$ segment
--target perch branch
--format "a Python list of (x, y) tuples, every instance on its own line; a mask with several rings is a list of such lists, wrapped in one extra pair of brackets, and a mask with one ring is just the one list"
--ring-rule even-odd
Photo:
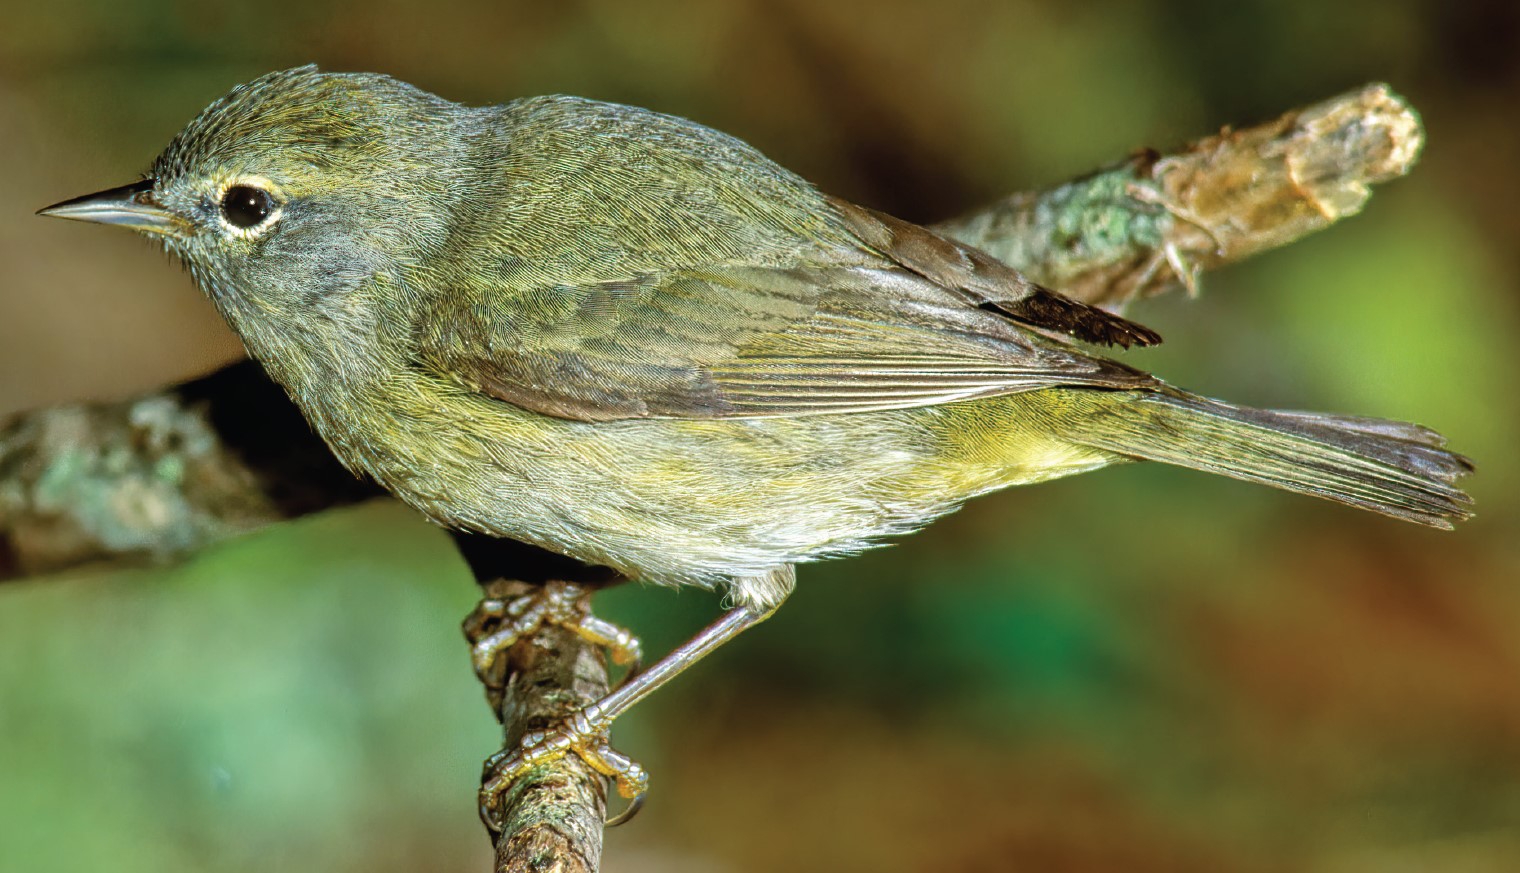
[[(123, 402), (68, 405), (21, 414), (0, 431), (0, 579), (50, 572), (92, 562), (168, 562), (227, 537), (276, 521), (377, 496), (380, 489), (347, 475), (281, 391), (248, 361), (200, 379)], [(1054, 189), (1012, 196), (936, 229), (986, 250), (1043, 283), (1085, 301), (1114, 306), (1179, 285), (1195, 291), (1199, 273), (1308, 235), (1360, 210), (1370, 195), (1369, 186), (1407, 173), (1424, 138), (1417, 115), (1385, 86), (1373, 85), (1241, 131), (1223, 131), (1166, 156), (1150, 152)], [(503, 804), (507, 827), (498, 843), (498, 870), (595, 870), (599, 864), (603, 782), (572, 756), (515, 785)], [(548, 627), (511, 651), (512, 676), (495, 705), (510, 747), (527, 731), (592, 701), (606, 691), (607, 673), (601, 653), (564, 631)], [(521, 565), (508, 560), (490, 567), (522, 579)], [(472, 559), (479, 579), (492, 578)]]
[[(605, 781), (574, 754), (539, 766), (515, 781), (501, 800), (502, 830), (493, 835), (497, 873), (531, 873), (551, 869), (565, 873), (594, 873), (599, 869), (606, 798)], [(566, 629), (546, 624), (511, 649), (498, 675), (488, 677), (488, 699), (504, 730), (504, 749), (516, 749), (528, 732), (548, 728), (605, 696), (609, 687), (607, 663), (601, 651)], [(518, 581), (496, 580), (482, 583), (485, 597), (506, 602), (528, 593), (534, 585)], [(479, 611), (466, 620), (466, 636), (474, 640), (493, 629), (478, 622)], [(590, 587), (581, 602), (589, 610)]]

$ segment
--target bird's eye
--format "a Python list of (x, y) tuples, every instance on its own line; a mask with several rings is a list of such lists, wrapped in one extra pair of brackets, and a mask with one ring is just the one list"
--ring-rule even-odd
[(269, 193), (259, 188), (247, 185), (233, 185), (224, 192), (220, 206), (223, 218), (234, 227), (242, 229), (250, 229), (262, 224), (274, 210), (274, 201)]

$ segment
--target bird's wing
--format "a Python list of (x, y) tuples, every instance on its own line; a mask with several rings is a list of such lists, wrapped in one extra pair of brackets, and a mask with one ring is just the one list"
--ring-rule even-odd
[(552, 285), (520, 290), (485, 286), (443, 294), (418, 325), (419, 366), (493, 397), (544, 414), (587, 422), (639, 418), (735, 418), (841, 413), (925, 406), (1062, 385), (1124, 388), (1155, 384), (1149, 375), (1077, 348), (1065, 336), (1125, 346), (1158, 342), (1156, 333), (1033, 284), (993, 258), (909, 224), (836, 201), (861, 248), (833, 258), (824, 250), (785, 266), (732, 264), (651, 272), (617, 281)]
[(922, 227), (830, 196), (826, 200), (833, 206), (853, 236), (867, 248), (881, 254), (899, 266), (967, 300), (970, 304), (1002, 315), (1048, 333), (1065, 334), (1090, 343), (1121, 347), (1157, 345), (1162, 339), (1156, 332), (1102, 309), (1072, 299), (1025, 279), (1019, 272), (978, 249), (952, 241)]

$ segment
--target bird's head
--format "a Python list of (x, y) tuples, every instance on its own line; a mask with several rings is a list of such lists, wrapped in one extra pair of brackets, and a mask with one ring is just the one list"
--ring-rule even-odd
[(374, 316), (373, 307), (355, 293), (421, 257), (444, 236), (452, 179), (447, 155), (457, 106), (381, 74), (328, 74), (308, 66), (272, 73), (238, 87), (206, 108), (169, 144), (141, 181), (49, 206), (39, 214), (127, 227), (157, 238), (186, 261), (197, 280), (255, 352), (267, 333), (330, 332), (334, 323), (361, 330)]

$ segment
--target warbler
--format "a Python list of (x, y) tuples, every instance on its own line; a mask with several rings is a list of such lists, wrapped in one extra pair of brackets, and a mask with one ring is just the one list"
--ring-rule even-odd
[(566, 96), (535, 97), (483, 108), (459, 105), (383, 75), (326, 73), (309, 66), (268, 74), (217, 99), (172, 140), (142, 181), (42, 209), (43, 214), (125, 226), (156, 237), (183, 261), (252, 354), (285, 389), (340, 460), (443, 526), (533, 543), (650, 582), (726, 589), (735, 607), (706, 631), (579, 716), (497, 759), (482, 802), (532, 765), (572, 751), (612, 777), (627, 797), (641, 796), (648, 776), (605, 743), (611, 719), (695, 659), (770, 614), (791, 592), (795, 564), (856, 552), (922, 526), (980, 494), (1131, 461), (1154, 460), (1288, 489), (1438, 528), (1468, 517), (1470, 500), (1453, 482), (1472, 468), (1433, 431), (1411, 424), (1334, 415), (1256, 410), (1199, 397), (1078, 344), (1152, 345), (1161, 339), (1152, 330), (1037, 285), (989, 255), (920, 227), (829, 196), (733, 137), (667, 114)]

